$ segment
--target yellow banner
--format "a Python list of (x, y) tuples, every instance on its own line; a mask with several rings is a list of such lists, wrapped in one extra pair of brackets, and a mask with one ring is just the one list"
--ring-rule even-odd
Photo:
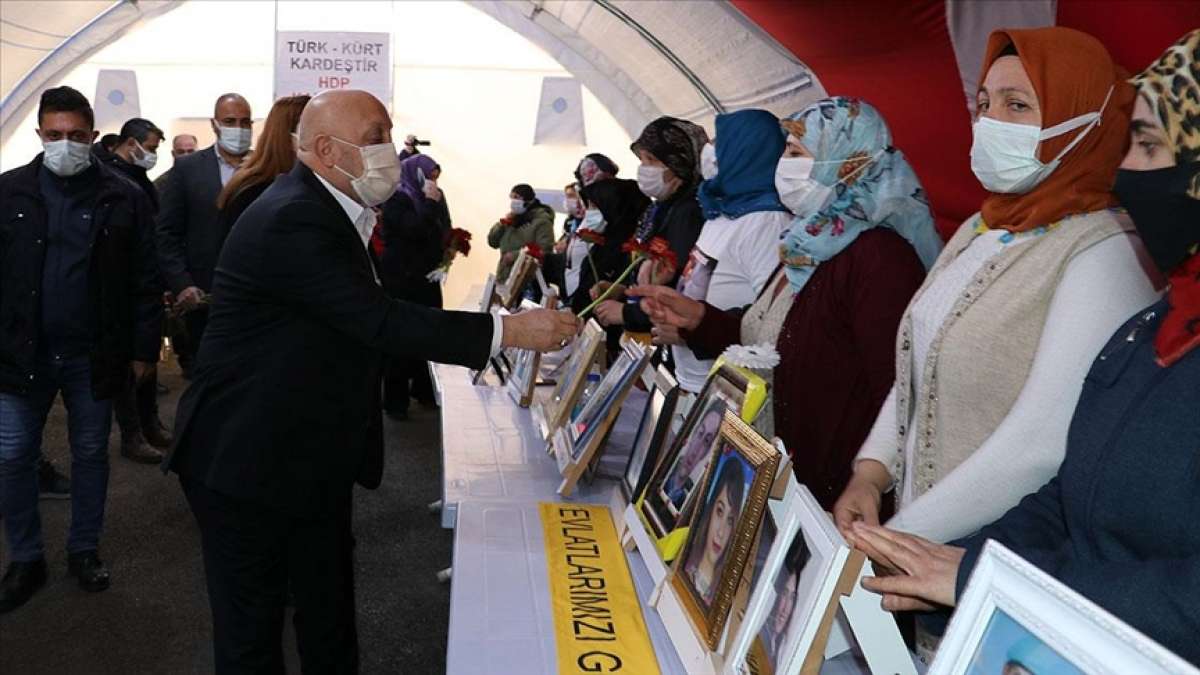
[(616, 536), (608, 508), (604, 506), (556, 503), (540, 503), (540, 512), (543, 528), (560, 674), (626, 673), (632, 675), (653, 675), (660, 672), (622, 548)]

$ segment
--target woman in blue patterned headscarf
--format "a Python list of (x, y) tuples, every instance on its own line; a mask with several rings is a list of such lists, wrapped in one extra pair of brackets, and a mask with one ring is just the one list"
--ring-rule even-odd
[(779, 436), (791, 454), (793, 470), (826, 510), (830, 508), (851, 477), (854, 459), (894, 381), (895, 337), (901, 316), (941, 246), (920, 184), (900, 152), (891, 146), (890, 132), (876, 110), (862, 101), (838, 97), (820, 101), (781, 122), (786, 145), (777, 150), (774, 182), (779, 198), (794, 214), (777, 244), (780, 263), (755, 301), (725, 312), (710, 302), (698, 302), (668, 288), (647, 286), (631, 288), (654, 323), (675, 328), (698, 356), (716, 355), (731, 345), (767, 345), (779, 355), (776, 366), (741, 349), (731, 350), (726, 359), (760, 368), (757, 372), (772, 380), (772, 404), (755, 424), (766, 437)]
[(912, 245), (927, 270), (933, 263), (942, 247), (923, 188), (901, 151), (891, 146), (891, 133), (879, 112), (870, 104), (856, 98), (834, 97), (822, 100), (780, 122), (787, 133), (787, 149), (776, 170), (776, 186), (782, 201), (796, 215), (791, 227), (781, 240), (781, 257), (793, 293), (802, 290), (819, 264), (832, 258), (854, 242), (862, 232), (877, 227), (889, 227)]

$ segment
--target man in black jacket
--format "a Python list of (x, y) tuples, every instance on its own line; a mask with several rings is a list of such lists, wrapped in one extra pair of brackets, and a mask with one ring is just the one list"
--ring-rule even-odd
[(351, 501), (354, 482), (373, 489), (381, 481), (383, 460), (379, 387), (382, 356), (417, 357), (481, 368), (500, 347), (557, 349), (575, 335), (577, 322), (572, 315), (542, 309), (505, 317), (437, 310), (390, 298), (378, 283), (366, 246), (374, 225), (373, 209), (394, 191), (398, 174), (388, 112), (372, 95), (358, 91), (329, 91), (310, 100), (298, 125), (298, 165), (280, 178), (244, 212), (225, 244), (215, 273), (210, 323), (201, 344), (195, 378), (181, 400), (176, 420), (176, 445), (164, 466), (177, 472), (200, 529), (213, 622), (216, 672), (282, 672), (281, 631), (289, 586), (295, 601), (297, 638), (304, 672), (352, 673), (358, 666), (352, 560)]
[(229, 93), (218, 97), (211, 122), (217, 141), (214, 145), (186, 156), (178, 157), (168, 176), (161, 198), (161, 208), (158, 217), (157, 252), (162, 273), (168, 289), (174, 293), (179, 310), (185, 311), (186, 339), (178, 340), (176, 349), (185, 378), (190, 377), (196, 350), (206, 326), (208, 315), (204, 297), (211, 289), (213, 271), (227, 233), (220, 224), (216, 202), (219, 193), (249, 152), (252, 133), (252, 120), (250, 105), (240, 94)]
[(59, 392), (66, 403), (72, 456), (72, 520), (67, 545), (69, 571), (86, 591), (106, 590), (110, 575), (98, 556), (109, 470), (107, 446), (112, 414), (110, 398), (121, 389), (131, 370), (139, 380), (151, 371), (157, 358), (161, 307), (154, 290), (151, 209), (143, 193), (92, 157), (90, 146), (95, 137), (92, 109), (85, 96), (67, 86), (44, 91), (38, 111), (39, 134), (45, 150), (28, 165), (0, 175), (0, 327), (0, 478), (0, 505), (11, 562), (0, 586), (0, 614), (24, 604), (46, 581), (35, 468), (46, 416)]
[[(121, 432), (121, 455), (133, 461), (146, 464), (160, 464), (163, 458), (162, 451), (171, 444), (169, 436), (159, 420), (157, 398), (157, 368), (143, 381), (137, 384), (130, 379), (123, 391), (114, 398), (114, 415)], [(156, 165), (158, 148), (164, 137), (163, 132), (147, 119), (133, 118), (122, 124), (118, 143), (105, 163), (126, 177), (144, 193), (156, 214), (159, 202), (158, 190), (148, 178), (147, 171)]]

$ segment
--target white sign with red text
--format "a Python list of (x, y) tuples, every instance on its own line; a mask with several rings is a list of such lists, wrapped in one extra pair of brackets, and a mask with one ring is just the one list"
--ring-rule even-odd
[(357, 89), (369, 92), (378, 98), (390, 109), (392, 94), (390, 33), (287, 31), (276, 33), (276, 51), (274, 74), (274, 86), (275, 98), (304, 94), (311, 95), (334, 89)]

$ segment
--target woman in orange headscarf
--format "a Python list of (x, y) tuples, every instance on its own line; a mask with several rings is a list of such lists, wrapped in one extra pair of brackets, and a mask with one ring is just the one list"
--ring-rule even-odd
[(1064, 455), (1068, 423), (1087, 369), (1107, 337), (1134, 311), (1157, 298), (1148, 270), (1139, 261), (1142, 245), (1110, 192), (1125, 147), (1134, 92), (1101, 43), (1084, 33), (1058, 28), (995, 31), (990, 37), (977, 102), (971, 169), (989, 193), (979, 213), (966, 221), (949, 242), (901, 321), (897, 341), (896, 383), (856, 461), (854, 477), (834, 507), (835, 521), (849, 540), (857, 544), (853, 522), (877, 523), (882, 494), (894, 488), (898, 512), (888, 525), (940, 543), (966, 535), (993, 521), (1053, 476)]

